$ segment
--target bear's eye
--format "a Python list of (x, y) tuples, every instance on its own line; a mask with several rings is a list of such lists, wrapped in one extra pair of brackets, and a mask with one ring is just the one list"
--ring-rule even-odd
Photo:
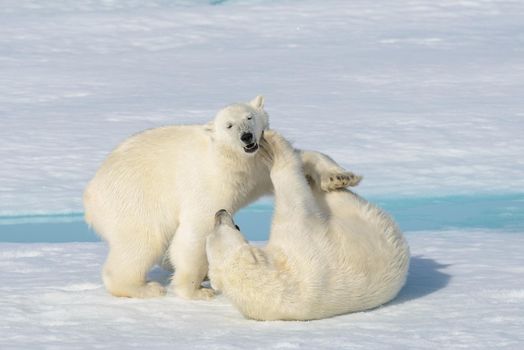
[(231, 129), (233, 125), (232, 123), (227, 123), (226, 126), (227, 129)]
[(239, 232), (240, 230), (240, 229), (238, 225), (235, 225), (235, 227)]
[(253, 116), (254, 115), (248, 115), (247, 120), (252, 120)]

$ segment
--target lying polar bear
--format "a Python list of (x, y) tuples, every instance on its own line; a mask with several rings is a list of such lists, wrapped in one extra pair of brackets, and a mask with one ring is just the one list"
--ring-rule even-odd
[[(263, 108), (263, 98), (259, 96), (249, 103), (230, 105), (219, 112), (213, 122), (206, 125), (171, 126), (148, 130), (133, 136), (122, 143), (107, 158), (88, 185), (84, 194), (85, 220), (109, 243), (109, 253), (103, 269), (103, 280), (107, 289), (115, 296), (138, 297), (153, 297), (165, 294), (165, 288), (156, 282), (146, 282), (146, 274), (166, 254), (176, 269), (173, 281), (177, 295), (188, 298), (210, 298), (213, 293), (211, 289), (201, 288), (201, 283), (207, 273), (208, 268), (205, 250), (205, 238), (213, 228), (213, 214), (222, 207), (233, 213), (257, 198), (273, 191), (267, 166), (261, 160), (258, 151), (263, 131), (268, 128), (268, 117)], [(305, 171), (310, 178), (320, 182), (322, 189), (327, 191), (356, 184), (361, 179), (347, 172), (326, 156), (313, 152), (300, 152)]]
[(265, 138), (273, 158), (271, 173), (275, 194), (275, 211), (267, 247), (259, 248), (249, 245), (235, 225), (230, 214), (225, 209), (216, 212), (214, 232), (207, 238), (206, 248), (209, 264), (209, 276), (212, 287), (223, 292), (246, 317), (259, 320), (306, 320), (317, 319), (376, 307), (393, 299), (405, 283), (410, 258), (408, 245), (392, 219), (379, 209), (347, 190), (323, 192), (309, 186), (304, 177), (299, 156), (283, 138), (268, 131)]

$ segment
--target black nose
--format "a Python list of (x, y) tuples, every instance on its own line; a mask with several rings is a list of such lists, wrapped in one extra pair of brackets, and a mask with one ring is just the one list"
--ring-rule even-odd
[(245, 133), (243, 133), (240, 138), (244, 143), (248, 144), (252, 143), (253, 139), (253, 134), (249, 132)]

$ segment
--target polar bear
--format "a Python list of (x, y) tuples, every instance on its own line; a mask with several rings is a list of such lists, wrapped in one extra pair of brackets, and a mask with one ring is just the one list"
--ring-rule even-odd
[[(165, 288), (156, 282), (146, 282), (146, 274), (166, 254), (176, 269), (172, 282), (177, 296), (193, 299), (210, 298), (214, 292), (208, 288), (201, 288), (201, 283), (208, 271), (205, 249), (205, 238), (213, 230), (213, 214), (222, 207), (232, 213), (263, 195), (272, 191), (268, 168), (260, 159), (259, 146), (263, 133), (268, 127), (268, 114), (263, 110), (264, 98), (258, 95), (252, 102), (230, 105), (218, 112), (213, 121), (205, 125), (168, 126), (145, 131), (128, 138), (110, 154), (87, 186), (84, 195), (85, 220), (109, 244), (109, 251), (102, 274), (105, 286), (114, 296), (137, 297), (155, 297), (165, 293)], [(357, 184), (360, 178), (347, 172), (325, 155), (305, 151), (301, 153), (305, 172), (310, 178), (320, 182), (322, 189), (326, 191)]]
[(209, 264), (209, 276), (212, 287), (223, 292), (241, 312), (245, 317), (260, 320), (306, 320), (317, 319), (376, 307), (393, 299), (405, 283), (410, 259), (408, 245), (396, 225), (389, 216), (379, 209), (346, 189), (329, 192), (320, 191), (314, 186), (310, 187), (304, 178), (299, 156), (283, 138), (269, 131), (264, 135), (273, 159), (270, 175), (273, 183), (275, 195), (275, 211), (267, 247), (260, 248), (249, 245), (236, 227), (230, 214), (225, 209), (216, 212), (214, 232), (207, 238), (206, 248)]

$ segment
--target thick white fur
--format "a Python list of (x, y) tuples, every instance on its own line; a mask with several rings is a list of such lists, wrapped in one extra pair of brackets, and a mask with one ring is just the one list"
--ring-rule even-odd
[[(207, 298), (212, 296), (212, 290), (200, 287), (208, 269), (205, 248), (205, 238), (213, 229), (213, 214), (221, 207), (233, 212), (272, 190), (268, 169), (260, 159), (260, 152), (246, 153), (240, 137), (244, 132), (251, 132), (259, 143), (264, 130), (268, 128), (268, 117), (263, 108), (263, 98), (259, 96), (249, 103), (230, 105), (219, 112), (213, 121), (206, 125), (170, 126), (145, 131), (128, 138), (110, 154), (86, 188), (84, 195), (85, 219), (108, 243), (110, 250), (103, 269), (103, 280), (106, 287), (113, 295), (131, 297), (153, 297), (165, 294), (165, 288), (156, 282), (146, 282), (147, 272), (166, 254), (176, 269), (173, 281), (177, 295), (188, 298)], [(319, 179), (325, 191), (358, 183), (359, 178), (341, 168), (326, 156), (313, 152), (301, 152), (305, 167), (310, 177)]]
[(276, 197), (276, 206), (268, 245), (263, 248), (252, 247), (244, 239), (240, 231), (236, 230), (229, 214), (223, 211), (217, 213), (214, 233), (208, 237), (207, 248), (210, 281), (213, 287), (222, 291), (246, 317), (259, 320), (306, 320), (323, 318), (345, 313), (374, 308), (389, 301), (395, 297), (405, 282), (409, 264), (409, 248), (399, 229), (389, 216), (375, 206), (345, 189), (326, 193), (310, 187), (304, 179), (301, 162), (298, 155), (285, 140), (278, 135), (268, 132), (265, 137), (273, 154), (271, 175)]

